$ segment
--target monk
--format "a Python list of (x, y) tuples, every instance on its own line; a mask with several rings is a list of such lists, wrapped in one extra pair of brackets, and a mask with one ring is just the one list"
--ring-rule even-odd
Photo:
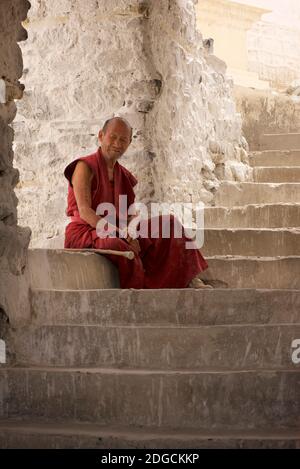
[[(130, 260), (124, 257), (111, 254), (105, 254), (118, 268), (121, 288), (149, 289), (168, 288), (213, 288), (201, 281), (198, 274), (209, 267), (198, 249), (186, 249), (185, 244), (189, 239), (184, 236), (175, 239), (172, 227), (178, 221), (171, 215), (170, 238), (163, 238), (160, 232), (154, 236), (150, 229), (150, 236), (133, 239), (128, 234), (125, 239), (119, 236), (118, 222), (115, 228), (115, 237), (99, 237), (96, 228), (101, 216), (96, 214), (97, 206), (105, 201), (114, 204), (118, 214), (119, 195), (127, 195), (128, 208), (135, 200), (134, 187), (137, 183), (137, 179), (123, 166), (118, 161), (128, 148), (132, 140), (132, 128), (124, 118), (116, 117), (106, 121), (98, 136), (100, 145), (96, 152), (87, 156), (78, 158), (66, 167), (64, 175), (69, 180), (67, 214), (71, 219), (65, 230), (65, 248), (89, 248), (122, 251), (134, 251), (134, 259)], [(151, 223), (152, 218), (146, 222)]]

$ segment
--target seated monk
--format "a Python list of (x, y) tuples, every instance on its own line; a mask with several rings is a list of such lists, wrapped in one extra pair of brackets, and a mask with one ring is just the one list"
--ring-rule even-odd
[[(134, 202), (135, 195), (133, 189), (137, 182), (136, 178), (124, 167), (118, 161), (130, 145), (132, 138), (132, 129), (128, 122), (122, 118), (116, 117), (106, 121), (98, 136), (101, 145), (95, 153), (87, 156), (78, 158), (66, 167), (64, 173), (69, 182), (67, 215), (71, 217), (71, 222), (67, 225), (65, 235), (65, 248), (89, 248), (122, 251), (134, 251), (134, 259), (130, 260), (124, 257), (111, 254), (105, 254), (118, 268), (121, 288), (151, 289), (168, 288), (213, 288), (209, 285), (205, 285), (197, 275), (209, 266), (198, 249), (186, 249), (185, 244), (189, 239), (184, 235), (180, 238), (175, 238), (172, 232), (172, 224), (178, 221), (171, 215), (171, 224), (170, 237), (166, 238), (159, 235), (154, 237), (152, 232), (148, 237), (139, 237), (133, 240), (128, 234), (126, 238), (118, 237), (98, 237), (96, 228), (101, 217), (96, 214), (97, 207), (101, 203), (106, 202), (113, 203), (117, 210), (119, 195), (127, 195), (128, 207)], [(115, 231), (118, 235), (118, 224)], [(150, 218), (146, 223), (152, 223)]]

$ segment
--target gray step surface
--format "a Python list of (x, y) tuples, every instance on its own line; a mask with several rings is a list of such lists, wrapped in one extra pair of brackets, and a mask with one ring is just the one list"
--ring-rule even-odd
[(140, 429), (142, 428), (103, 426), (94, 424), (74, 423), (65, 422), (61, 423), (30, 421), (20, 421), (11, 419), (0, 421), (0, 448), (5, 449), (21, 448), (26, 449), (69, 449), (73, 448), (114, 449), (151, 448), (158, 449), (200, 448), (216, 449), (300, 449), (300, 433), (296, 431), (277, 431), (273, 429), (264, 432), (244, 430), (223, 432), (209, 431), (182, 430), (173, 431), (168, 428), (157, 429), (159, 428)]
[[(204, 271), (201, 278), (218, 280), (217, 285), (222, 285), (233, 288), (255, 288), (296, 289), (300, 288), (300, 257), (293, 256), (285, 257), (262, 257), (228, 256), (217, 255), (206, 258), (209, 266), (209, 270)], [(105, 277), (108, 261), (104, 256), (93, 253), (76, 253), (76, 262), (74, 262), (73, 254), (54, 250), (44, 250), (34, 250), (35, 264), (44, 257), (52, 260), (44, 273), (42, 269), (42, 262), (35, 275), (35, 281), (31, 283), (32, 288), (72, 290), (115, 288), (116, 284), (111, 277)]]
[(249, 159), (250, 165), (254, 167), (258, 166), (271, 167), (287, 166), (300, 167), (300, 150), (290, 150), (283, 151), (277, 150), (268, 150), (264, 151), (251, 152), (249, 155)]
[(215, 206), (223, 206), (227, 207), (240, 206), (244, 206), (250, 204), (300, 203), (300, 183), (264, 183), (244, 182), (240, 183), (232, 182), (222, 182), (215, 197)]
[(266, 369), (296, 369), (292, 359), (292, 343), (295, 338), (300, 337), (300, 324), (258, 325), (194, 326), (103, 326), (88, 325), (74, 326), (66, 325), (29, 327), (19, 331), (14, 338), (14, 350), (19, 365), (76, 367), (107, 367), (145, 369), (163, 369), (228, 370)]
[(2, 390), (0, 398), (0, 416), (4, 418), (15, 418), (19, 416), (34, 418), (90, 422), (102, 424), (154, 427), (169, 427), (173, 429), (192, 428), (199, 430), (237, 430), (246, 429), (265, 430), (273, 427), (279, 430), (299, 430), (300, 422), (300, 370), (290, 371), (277, 371), (271, 370), (232, 372), (214, 371), (210, 372), (186, 371), (161, 371), (88, 368), (51, 368), (0, 368), (0, 386)]
[[(29, 251), (29, 257), (35, 256), (34, 264), (37, 265), (40, 261), (40, 265), (34, 274), (31, 283), (32, 288), (56, 289), (67, 290), (71, 289), (82, 290), (116, 288), (116, 284), (112, 277), (104, 277), (107, 269), (111, 272), (112, 267), (116, 271), (115, 266), (106, 264), (109, 262), (104, 256), (93, 253), (76, 253), (75, 258), (73, 253), (56, 250), (37, 249)], [(280, 250), (277, 257), (263, 257), (229, 256), (219, 255), (207, 257), (209, 269), (203, 272), (203, 279), (211, 278), (206, 275), (213, 269), (213, 279), (220, 280), (222, 285), (234, 288), (255, 288), (296, 289), (300, 288), (300, 268), (299, 263), (300, 257), (292, 256), (287, 257), (280, 256)], [(43, 261), (46, 257), (49, 261), (43, 272)], [(254, 255), (256, 246), (251, 249)], [(262, 255), (264, 250), (259, 248)], [(291, 249), (284, 246), (283, 249)], [(240, 238), (239, 242), (244, 243)]]
[(260, 140), (259, 148), (262, 150), (300, 150), (300, 133), (281, 133), (277, 134), (265, 134), (261, 135)]
[(289, 167), (257, 167), (253, 168), (253, 178), (254, 182), (269, 183), (300, 183), (300, 167), (295, 166), (295, 167), (291, 166)]
[(210, 256), (224, 255), (239, 256), (257, 256), (268, 257), (300, 255), (300, 228), (292, 229), (263, 229), (259, 230), (255, 229), (204, 229), (204, 244), (201, 248), (201, 252), (205, 257)]
[(300, 289), (300, 257), (293, 256), (287, 257), (261, 257), (217, 256), (206, 258), (209, 268), (200, 274), (201, 278), (208, 281), (217, 280), (226, 283), (229, 288), (250, 288), (273, 289)]
[(33, 290), (31, 294), (32, 324), (39, 325), (57, 325), (61, 324), (86, 325), (183, 325), (188, 326), (199, 325), (268, 324), (300, 324), (300, 290), (225, 289), (203, 290), (185, 289), (140, 290), (128, 289), (110, 290), (101, 290), (64, 291), (56, 290)]
[(28, 249), (28, 261), (27, 270), (32, 288), (47, 288), (76, 289), (91, 288), (91, 286), (95, 288), (119, 288), (119, 279), (117, 270), (113, 263), (104, 256), (91, 251), (82, 250), (77, 252), (71, 250), (57, 249)]
[(206, 229), (213, 228), (259, 228), (263, 229), (272, 228), (277, 228), (300, 227), (300, 204), (293, 204), (284, 203), (280, 204), (258, 204), (248, 205), (241, 207), (206, 207), (204, 213), (204, 226)]

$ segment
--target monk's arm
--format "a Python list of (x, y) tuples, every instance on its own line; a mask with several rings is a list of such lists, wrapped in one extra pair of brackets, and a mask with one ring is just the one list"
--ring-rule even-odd
[(91, 226), (95, 229), (97, 224), (101, 217), (96, 215), (96, 213), (91, 207), (91, 186), (93, 175), (92, 171), (86, 163), (82, 161), (79, 161), (76, 166), (72, 178), (72, 182), (74, 193), (76, 200), (80, 218), (81, 218)]

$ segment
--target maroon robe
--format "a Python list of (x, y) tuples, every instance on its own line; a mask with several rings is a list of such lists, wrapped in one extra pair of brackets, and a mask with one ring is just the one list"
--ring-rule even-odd
[[(162, 223), (169, 217), (160, 216), (159, 238), (153, 234), (146, 238), (139, 237), (141, 252), (133, 260), (129, 260), (124, 257), (113, 255), (106, 255), (118, 268), (121, 288), (186, 288), (191, 280), (199, 273), (209, 267), (198, 249), (185, 249), (185, 243), (190, 240), (184, 236), (180, 238), (174, 238), (173, 223), (179, 223), (175, 217), (171, 216), (170, 238), (162, 238)], [(128, 207), (134, 202), (135, 195), (133, 189), (137, 182), (136, 178), (117, 161), (114, 168), (114, 182), (110, 183), (106, 164), (100, 147), (96, 153), (77, 159), (67, 166), (64, 173), (69, 182), (67, 215), (71, 217), (71, 222), (67, 225), (65, 233), (65, 248), (84, 248), (107, 249), (126, 251), (131, 250), (130, 246), (125, 239), (117, 238), (108, 238), (102, 239), (97, 236), (96, 230), (80, 218), (71, 180), (75, 168), (78, 161), (83, 161), (89, 166), (93, 173), (91, 192), (92, 207), (95, 211), (100, 203), (107, 202), (113, 203), (118, 214), (119, 195), (127, 195)], [(149, 226), (149, 233), (151, 233), (150, 224), (153, 219), (145, 221)]]

